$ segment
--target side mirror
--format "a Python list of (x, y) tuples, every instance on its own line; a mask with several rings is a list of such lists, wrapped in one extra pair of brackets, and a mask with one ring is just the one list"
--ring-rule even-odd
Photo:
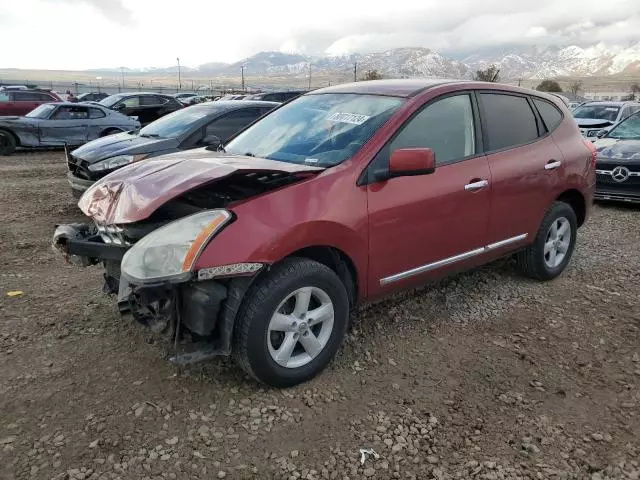
[(202, 144), (210, 148), (208, 149), (214, 150), (218, 148), (221, 144), (222, 143), (220, 139), (215, 135), (208, 135), (202, 140)]
[(435, 154), (431, 148), (405, 148), (396, 150), (392, 152), (389, 164), (389, 177), (410, 176), (430, 174), (434, 172), (436, 167), (435, 160)]
[(112, 108), (114, 108), (114, 110), (119, 111), (124, 109), (125, 107), (125, 105), (121, 103), (121, 104), (116, 105)]

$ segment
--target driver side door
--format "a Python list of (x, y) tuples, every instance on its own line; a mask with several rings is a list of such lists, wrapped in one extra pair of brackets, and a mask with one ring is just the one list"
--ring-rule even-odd
[[(491, 176), (487, 160), (481, 148), (477, 109), (474, 96), (468, 92), (435, 98), (416, 112), (396, 133), (374, 159), (368, 170), (379, 174), (369, 175), (367, 188), (369, 223), (369, 293), (374, 296), (387, 294), (394, 290), (424, 283), (429, 279), (441, 276), (455, 269), (471, 266), (482, 256), (487, 237), (491, 194)], [(388, 168), (391, 152), (403, 148), (431, 148), (435, 154), (436, 166), (434, 173), (414, 176), (403, 176), (376, 181)]]
[(88, 136), (89, 118), (89, 111), (88, 107), (82, 106), (60, 106), (50, 115), (49, 119), (44, 119), (39, 122), (39, 135), (41, 145), (61, 146), (65, 144), (75, 146), (84, 144), (87, 140)]

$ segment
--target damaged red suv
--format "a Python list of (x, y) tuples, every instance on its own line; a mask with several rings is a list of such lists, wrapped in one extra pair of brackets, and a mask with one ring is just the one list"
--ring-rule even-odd
[(569, 111), (556, 97), (502, 85), (458, 81), (390, 80), (340, 85), (307, 93), (249, 126), (218, 151), (201, 149), (139, 162), (112, 173), (91, 187), (78, 202), (91, 223), (59, 226), (54, 233), (53, 246), (75, 264), (104, 266), (106, 291), (117, 294), (120, 308), (156, 331), (191, 345), (172, 359), (180, 364), (231, 353), (251, 376), (269, 385), (284, 387), (303, 382), (323, 370), (337, 352), (346, 332), (350, 309), (361, 303), (514, 253), (524, 274), (540, 280), (550, 280), (565, 270), (576, 244), (577, 229), (586, 220), (595, 185), (595, 152), (590, 143), (584, 141)]

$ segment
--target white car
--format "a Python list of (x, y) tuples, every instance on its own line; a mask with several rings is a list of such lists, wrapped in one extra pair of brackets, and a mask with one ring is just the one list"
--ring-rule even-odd
[(572, 111), (574, 117), (583, 136), (593, 140), (603, 135), (607, 132), (615, 125), (625, 118), (640, 110), (640, 103), (636, 102), (610, 102), (595, 101), (583, 103)]

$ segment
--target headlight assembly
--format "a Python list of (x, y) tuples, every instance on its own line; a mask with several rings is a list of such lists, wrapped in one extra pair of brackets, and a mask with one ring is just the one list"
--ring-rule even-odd
[(140, 160), (146, 156), (144, 155), (121, 155), (119, 156), (111, 157), (88, 166), (89, 170), (96, 172), (110, 170), (126, 165), (135, 161)]
[(178, 282), (187, 279), (191, 275), (192, 269), (200, 254), (214, 235), (221, 230), (232, 218), (231, 213), (225, 210), (209, 210), (180, 219), (151, 232), (139, 241), (124, 255), (121, 265), (121, 270), (124, 276), (133, 281), (150, 282), (165, 280), (169, 280)]

